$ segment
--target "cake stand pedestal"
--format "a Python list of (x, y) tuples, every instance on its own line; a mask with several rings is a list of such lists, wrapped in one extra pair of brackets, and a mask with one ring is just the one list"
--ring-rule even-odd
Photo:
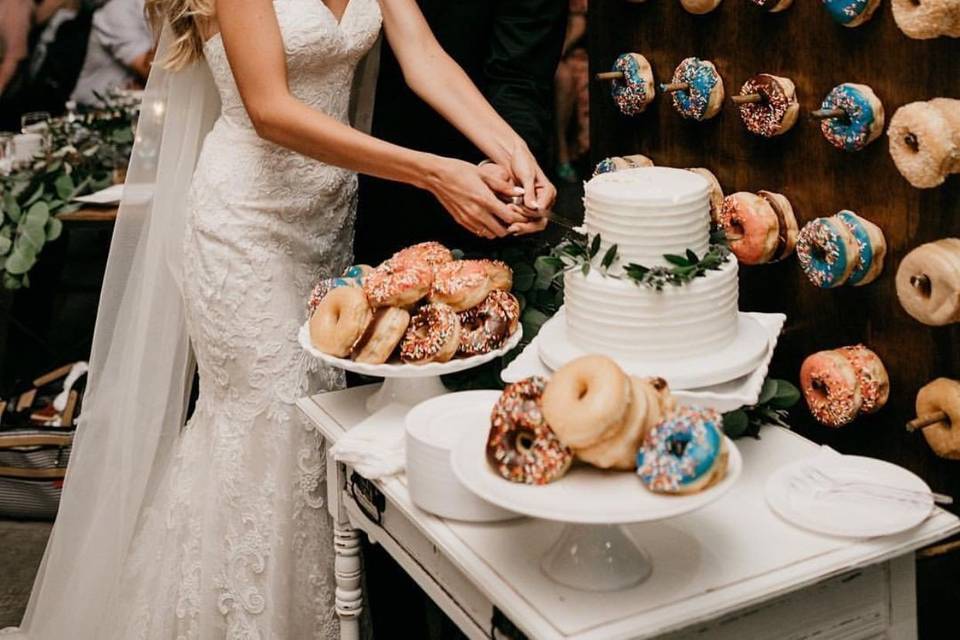
[(309, 334), (309, 324), (305, 323), (299, 330), (298, 339), (302, 348), (311, 355), (331, 366), (362, 375), (384, 378), (384, 382), (379, 391), (369, 397), (366, 402), (366, 408), (372, 414), (390, 404), (399, 404), (412, 407), (423, 401), (447, 393), (440, 376), (475, 368), (507, 353), (516, 347), (522, 338), (522, 327), (518, 326), (517, 330), (500, 349), (481, 355), (464, 358), (457, 358), (444, 363), (429, 363), (418, 365), (399, 363), (390, 363), (377, 365), (356, 362), (349, 359), (334, 357), (319, 351), (312, 345)]
[(706, 490), (688, 495), (661, 495), (646, 490), (635, 473), (604, 471), (576, 463), (564, 477), (550, 484), (538, 486), (510, 482), (499, 475), (486, 459), (486, 448), (491, 409), (499, 395), (498, 391), (483, 395), (465, 396), (457, 421), (466, 424), (464, 437), (453, 450), (451, 461), (455, 475), (466, 488), (487, 502), (521, 515), (566, 523), (559, 537), (540, 559), (540, 566), (545, 575), (564, 586), (587, 591), (617, 591), (636, 585), (651, 575), (656, 561), (644, 550), (642, 540), (638, 540), (622, 525), (659, 521), (692, 512), (717, 500), (733, 487), (742, 470), (742, 458), (734, 443), (726, 438), (728, 460), (726, 474), (721, 481)]

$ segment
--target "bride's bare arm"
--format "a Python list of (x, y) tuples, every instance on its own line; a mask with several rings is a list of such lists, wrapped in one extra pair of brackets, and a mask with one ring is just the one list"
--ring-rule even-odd
[(271, 0), (216, 0), (217, 21), (231, 69), (247, 111), (259, 135), (263, 138), (323, 162), (378, 177), (412, 184), (432, 192), (460, 225), (479, 235), (489, 237), (530, 230), (526, 219), (516, 207), (502, 203), (485, 184), (477, 167), (469, 163), (412, 150), (374, 138), (308, 106), (294, 97), (288, 87), (285, 55), (280, 30)]
[(379, 0), (383, 16), (385, 33), (401, 67), (408, 86), (458, 129), (493, 161), (511, 171), (525, 191), (525, 206), (534, 210), (552, 206), (556, 191), (539, 166), (523, 140), (493, 108), (463, 70), (439, 45), (415, 0)]

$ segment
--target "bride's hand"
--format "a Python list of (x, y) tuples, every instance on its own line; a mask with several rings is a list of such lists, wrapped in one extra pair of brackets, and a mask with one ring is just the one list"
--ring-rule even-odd
[(462, 161), (451, 159), (444, 159), (440, 167), (428, 182), (428, 188), (448, 211), (457, 223), (476, 235), (487, 238), (502, 237), (507, 236), (512, 225), (523, 224), (529, 221), (517, 206), (501, 202), (485, 180), (478, 166)]
[(527, 146), (519, 137), (514, 143), (510, 152), (509, 169), (515, 182), (524, 190), (524, 207), (531, 212), (547, 212), (553, 207), (557, 193), (556, 189), (546, 176)]
[[(509, 170), (497, 164), (490, 162), (479, 165), (481, 175), (488, 187), (496, 193), (500, 199), (508, 201), (515, 197), (522, 196), (525, 191), (515, 183)], [(521, 210), (525, 217), (524, 221), (511, 224), (507, 231), (509, 235), (523, 235), (542, 231), (547, 225), (547, 219), (538, 212), (525, 210)]]

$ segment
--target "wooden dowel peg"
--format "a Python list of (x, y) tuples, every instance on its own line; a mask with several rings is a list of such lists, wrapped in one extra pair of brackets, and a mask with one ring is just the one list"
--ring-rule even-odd
[(736, 104), (757, 103), (762, 101), (763, 97), (759, 94), (753, 93), (754, 94), (734, 95), (732, 96), (731, 100)]
[(624, 77), (624, 73), (621, 71), (608, 71), (606, 72), (600, 72), (594, 75), (596, 79), (602, 81), (608, 81), (612, 80), (621, 79)]
[(925, 274), (919, 274), (910, 277), (910, 284), (924, 296), (929, 296), (931, 291), (931, 282), (929, 277)]
[(915, 134), (909, 133), (904, 136), (904, 143), (909, 147), (915, 152), (919, 152), (919, 141)]
[(678, 91), (684, 91), (689, 89), (689, 84), (685, 82), (680, 82), (676, 83), (662, 84), (660, 86), (662, 91), (670, 93)]
[(835, 108), (831, 109), (819, 109), (811, 112), (811, 116), (816, 119), (825, 119), (842, 117), (846, 115), (845, 111), (839, 108)]
[(931, 426), (940, 422), (947, 421), (949, 424), (947, 413), (940, 411), (935, 413), (919, 416), (906, 424), (906, 429), (911, 432)]

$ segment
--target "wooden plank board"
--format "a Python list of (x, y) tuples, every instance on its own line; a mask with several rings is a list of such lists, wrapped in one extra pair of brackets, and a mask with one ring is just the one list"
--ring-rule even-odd
[(87, 207), (73, 212), (58, 214), (55, 216), (63, 222), (111, 222), (115, 221), (118, 213), (118, 207)]

